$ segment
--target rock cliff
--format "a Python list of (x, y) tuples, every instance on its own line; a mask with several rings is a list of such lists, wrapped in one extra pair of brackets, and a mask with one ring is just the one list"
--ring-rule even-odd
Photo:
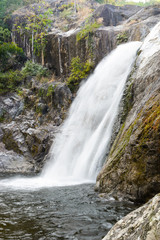
[(160, 235), (160, 224), (159, 220), (160, 212), (160, 194), (159, 194), (154, 197), (154, 198), (144, 205), (136, 210), (132, 212), (122, 219), (115, 224), (114, 226), (103, 239), (104, 240), (136, 240), (134, 239), (141, 240), (158, 240)]
[[(41, 7), (41, 12), (43, 13), (47, 6), (53, 10), (52, 22), (52, 26), (48, 29), (47, 44), (45, 52), (45, 64), (58, 76), (64, 78), (69, 75), (70, 71), (71, 62), (74, 57), (79, 56), (82, 62), (86, 62), (89, 58), (94, 64), (95, 67), (99, 61), (119, 44), (128, 41), (143, 40), (147, 35), (152, 27), (160, 20), (160, 11), (159, 6), (144, 8), (130, 5), (121, 7), (114, 6), (106, 4), (106, 5), (99, 6), (93, 1), (88, 1), (87, 5), (80, 8), (86, 7), (86, 13), (88, 8), (88, 14), (79, 12), (76, 16), (74, 12), (70, 12), (67, 16), (63, 14), (64, 12), (63, 8), (65, 1), (55, 1), (52, 3), (48, 3), (45, 8)], [(12, 17), (13, 35), (13, 39), (17, 44), (23, 48), (29, 58), (32, 56), (31, 42), (27, 36), (23, 32), (19, 33), (15, 30), (15, 24), (18, 24), (22, 21), (26, 22), (25, 18), (27, 14), (31, 14), (37, 11), (39, 5), (35, 4), (29, 8), (25, 7), (13, 13)], [(100, 24), (93, 28), (88, 27), (95, 23)], [(83, 37), (77, 38), (77, 33), (83, 33)], [(68, 26), (65, 30), (64, 26)], [(89, 14), (92, 15), (88, 18)], [(39, 61), (41, 60), (37, 57)]]
[[(5, 173), (28, 173), (40, 171), (44, 164), (45, 158), (49, 150), (59, 126), (65, 117), (68, 108), (72, 99), (72, 95), (65, 83), (57, 82), (41, 83), (32, 78), (29, 82), (32, 85), (30, 89), (24, 87), (22, 92), (23, 96), (12, 93), (6, 95), (0, 96), (0, 117), (1, 121), (0, 130), (0, 172)], [(48, 89), (52, 89), (49, 93)]]
[(139, 50), (137, 59), (135, 64), (134, 69), (129, 78), (130, 83), (129, 92), (132, 95), (130, 99), (131, 101), (126, 120), (121, 119), (123, 123), (114, 142), (106, 162), (97, 179), (97, 186), (100, 192), (110, 194), (116, 196), (127, 198), (134, 201), (145, 201), (153, 196), (160, 191), (160, 171), (159, 167), (160, 163), (160, 108), (160, 68), (159, 70), (160, 62), (160, 22), (156, 26), (147, 37)]

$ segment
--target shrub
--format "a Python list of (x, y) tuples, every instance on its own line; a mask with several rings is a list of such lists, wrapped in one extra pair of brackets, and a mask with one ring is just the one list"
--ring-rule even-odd
[(0, 27), (0, 44), (3, 44), (5, 42), (9, 42), (11, 38), (11, 33), (8, 28), (6, 28)]
[(14, 71), (10, 71), (5, 73), (0, 73), (0, 94), (6, 93), (11, 91), (15, 91), (16, 89), (24, 79), (24, 75), (18, 70)]
[(46, 97), (47, 95), (47, 97), (52, 96), (53, 92), (54, 93), (56, 86), (53, 87), (51, 84), (48, 88), (47, 93)]
[(74, 3), (68, 3), (70, 4), (65, 4), (61, 5), (58, 9), (61, 11), (64, 11), (65, 9), (72, 8), (74, 7)]
[(128, 37), (126, 32), (122, 32), (124, 33), (119, 33), (117, 36), (117, 43), (118, 45), (122, 43), (124, 43), (128, 41)]
[(80, 58), (78, 57), (76, 57), (72, 59), (71, 64), (71, 74), (67, 81), (67, 84), (71, 90), (71, 91), (75, 91), (81, 80), (87, 77), (89, 73), (93, 67), (93, 63), (88, 60), (85, 63), (81, 62)]
[(12, 68), (17, 68), (17, 66), (21, 63), (19, 62), (24, 62), (25, 60), (26, 59), (23, 51), (21, 47), (20, 49), (15, 43), (2, 43), (4, 44), (0, 45), (0, 70), (3, 72), (8, 70)]
[(43, 77), (47, 77), (49, 74), (49, 73), (48, 69), (37, 63), (33, 63), (32, 61), (27, 61), (25, 64), (24, 68), (22, 69), (22, 73), (26, 76), (35, 76), (39, 79)]
[(95, 29), (100, 27), (102, 25), (96, 22), (93, 23), (90, 24), (90, 23), (85, 24), (84, 28), (79, 32), (78, 33), (76, 37), (77, 41), (79, 41), (84, 38), (88, 38), (89, 34), (92, 34)]

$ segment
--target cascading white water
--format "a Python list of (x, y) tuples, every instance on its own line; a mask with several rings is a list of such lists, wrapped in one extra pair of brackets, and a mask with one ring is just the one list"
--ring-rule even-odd
[(29, 179), (25, 179), (25, 181), (20, 180), (18, 184), (17, 178), (12, 184), (17, 186), (20, 185), (29, 185), (44, 186), (63, 185), (80, 183), (82, 182), (95, 181), (98, 171), (102, 166), (102, 162), (105, 155), (106, 149), (110, 139), (115, 117), (117, 113), (120, 100), (122, 96), (126, 80), (130, 72), (136, 56), (136, 53), (142, 42), (131, 42), (121, 45), (108, 56), (103, 59), (97, 67), (94, 72), (81, 87), (78, 92), (77, 96), (72, 104), (67, 118), (61, 128), (61, 132), (57, 135), (51, 150), (51, 158), (45, 167), (40, 177)]
[(62, 126), (61, 131), (57, 136), (51, 150), (51, 160), (45, 168), (42, 174), (44, 178), (59, 180), (59, 181), (68, 179), (75, 180), (95, 180), (97, 173), (102, 165), (102, 161), (105, 154), (106, 148), (110, 140), (114, 120), (118, 110), (118, 106), (123, 93), (123, 91), (128, 74), (130, 73), (131, 67), (135, 59), (137, 49), (141, 46), (141, 42), (132, 42), (120, 46), (108, 56), (103, 59), (94, 72), (81, 87), (70, 109), (68, 117)]

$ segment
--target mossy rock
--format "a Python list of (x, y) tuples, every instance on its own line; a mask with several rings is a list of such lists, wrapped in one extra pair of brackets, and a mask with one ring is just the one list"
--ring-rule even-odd
[(113, 145), (107, 162), (102, 171), (98, 177), (100, 187), (99, 188), (101, 192), (113, 192), (113, 190), (123, 194), (130, 195), (133, 200), (134, 197), (136, 201), (146, 201), (155, 194), (160, 191), (160, 137), (160, 93), (157, 91), (144, 105), (135, 119), (127, 129), (125, 123), (123, 124), (115, 141)]

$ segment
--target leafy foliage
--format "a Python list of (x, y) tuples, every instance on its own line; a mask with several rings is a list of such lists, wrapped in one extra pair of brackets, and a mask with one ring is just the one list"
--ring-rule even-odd
[(89, 34), (93, 34), (92, 33), (95, 29), (100, 27), (102, 25), (96, 22), (92, 23), (91, 24), (89, 23), (85, 24), (84, 28), (79, 32), (78, 33), (76, 37), (77, 41), (79, 41), (84, 38), (88, 38)]
[(11, 39), (11, 33), (8, 28), (6, 28), (0, 27), (0, 44), (3, 44), (5, 42), (9, 42)]
[(122, 32), (124, 33), (119, 33), (117, 36), (117, 43), (118, 45), (122, 43), (124, 43), (128, 41), (128, 37), (126, 32)]
[(41, 77), (45, 77), (49, 75), (49, 73), (48, 69), (37, 63), (33, 63), (32, 61), (27, 61), (25, 64), (24, 68), (22, 69), (22, 73), (26, 76), (36, 76), (39, 80)]
[(64, 11), (65, 9), (72, 8), (74, 7), (74, 3), (68, 3), (70, 4), (65, 4), (61, 5), (58, 9), (61, 11)]
[(17, 9), (23, 6), (37, 2), (40, 2), (37, 0), (0, 0), (0, 26), (5, 27), (6, 27), (7, 24), (6, 23), (7, 18), (9, 18), (12, 12)]
[(24, 79), (24, 75), (18, 70), (14, 71), (11, 71), (3, 73), (0, 72), (0, 94), (5, 93), (12, 91), (15, 91), (16, 89), (19, 85)]
[(18, 47), (15, 43), (2, 43), (4, 44), (0, 45), (0, 70), (3, 72), (8, 70), (12, 68), (16, 68), (19, 62), (23, 62), (25, 60), (25, 56), (22, 49)]
[(130, 0), (132, 1), (118, 0), (97, 0), (95, 1), (101, 4), (110, 4), (119, 6), (128, 5), (136, 5), (143, 6), (147, 6), (155, 4), (159, 4), (160, 2), (160, 0), (152, 0), (144, 2), (141, 1), (137, 2)]
[(77, 87), (82, 79), (86, 78), (93, 67), (92, 61), (91, 63), (88, 59), (85, 63), (81, 62), (80, 58), (78, 57), (76, 57), (72, 59), (71, 64), (71, 74), (67, 81), (67, 84), (71, 90), (72, 91), (76, 90)]
[(48, 88), (47, 93), (46, 97), (47, 95), (47, 97), (52, 95), (54, 93), (55, 87), (54, 88), (51, 84)]
[[(39, 14), (37, 14), (35, 13), (29, 16), (25, 19), (25, 24), (24, 22), (17, 24), (15, 24), (16, 31), (19, 32), (20, 35), (25, 35), (29, 36), (32, 47), (32, 52), (38, 56), (41, 56), (42, 61), (42, 65), (44, 65), (44, 50), (47, 42), (46, 35), (48, 31), (48, 29), (51, 25), (52, 20), (48, 18), (50, 17), (49, 16), (53, 14), (52, 10), (50, 8), (45, 12), (42, 15), (40, 12), (41, 6), (39, 6)], [(32, 58), (34, 59), (33, 55)]]

